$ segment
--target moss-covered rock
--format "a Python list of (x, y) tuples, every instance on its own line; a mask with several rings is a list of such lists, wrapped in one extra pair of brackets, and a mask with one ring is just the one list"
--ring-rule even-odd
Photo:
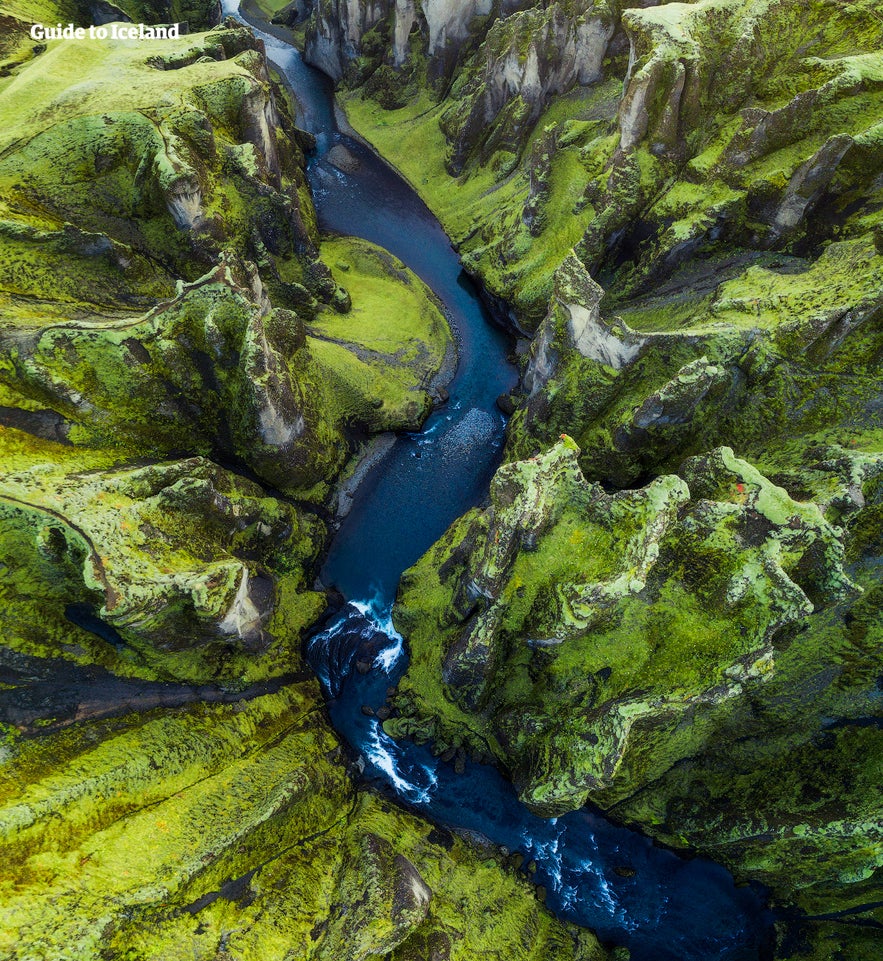
[[(344, 239), (335, 243), (340, 255), (320, 255), (316, 219), (306, 184), (303, 155), (286, 98), (274, 92), (259, 43), (244, 28), (230, 26), (169, 42), (50, 43), (34, 62), (21, 65), (10, 81), (0, 163), (0, 300), (6, 321), (0, 350), (6, 422), (50, 437), (117, 448), (129, 456), (211, 455), (240, 463), (274, 486), (316, 503), (325, 499), (350, 453), (352, 433), (418, 427), (431, 407), (430, 388), (450, 373), (451, 338), (442, 314), (422, 284), (380, 251), (363, 244), (345, 281), (359, 286), (345, 332), (327, 318), (351, 307), (353, 295), (334, 281), (330, 266), (350, 249)], [(134, 92), (123, 90), (117, 77), (126, 76)]]
[[(63, 45), (24, 51), (20, 29), (30, 15), (54, 21), (64, 8), (20, 3), (9, 20), (15, 36), (2, 38), (3, 131), (0, 149), (0, 660), (0, 768), (0, 955), (30, 961), (172, 958), (280, 959), (417, 958), (603, 961), (605, 953), (591, 934), (556, 920), (496, 850), (438, 830), (353, 785), (344, 752), (329, 726), (317, 682), (306, 677), (299, 653), (304, 632), (321, 616), (327, 599), (310, 588), (326, 532), (322, 509), (351, 450), (366, 432), (419, 427), (454, 365), (453, 340), (437, 301), (403, 264), (372, 244), (341, 237), (320, 247), (296, 132), (270, 83), (261, 51), (245, 30), (229, 27), (169, 44)], [(190, 8), (125, 5), (132, 19), (185, 19)], [(121, 19), (118, 9), (101, 2), (92, 13)]]
[[(455, 725), (467, 711), (484, 719), (477, 732), (510, 769), (525, 801), (544, 813), (557, 814), (581, 805), (588, 796), (603, 802), (631, 789), (631, 778), (649, 779), (678, 760), (678, 751), (697, 752), (708, 713), (774, 671), (776, 640), (813, 610), (812, 597), (833, 600), (856, 592), (843, 570), (843, 546), (816, 506), (798, 504), (725, 448), (685, 463), (681, 477), (661, 477), (643, 490), (610, 495), (584, 481), (572, 442), (562, 441), (543, 457), (502, 467), (492, 485), (490, 508), (448, 535), (448, 551), (459, 537), (471, 547), (468, 557), (457, 549), (438, 567), (438, 556), (428, 557), (404, 579), (397, 610), (412, 646), (412, 664), (401, 696), (413, 690), (417, 711), (436, 710), (445, 724), (445, 699), (434, 694), (433, 677), (443, 678), (446, 696), (456, 704)], [(672, 739), (671, 728), (684, 727), (684, 716), (691, 718), (691, 736)], [(437, 645), (438, 625), (445, 627), (445, 644)]]
[[(395, 617), (413, 652), (390, 731), (494, 754), (535, 809), (551, 815), (589, 798), (670, 844), (705, 853), (769, 887), (784, 910), (778, 952), (783, 957), (872, 957), (880, 900), (879, 776), (880, 418), (881, 47), (883, 23), (874, 4), (752, 0), (698, 0), (686, 3), (499, 3), (449, 62), (449, 83), (435, 85), (429, 69), (419, 93), (399, 51), (429, 51), (419, 14), (406, 47), (388, 8), (377, 7), (367, 47), (346, 54), (347, 111), (352, 124), (400, 168), (439, 216), (510, 327), (534, 337), (524, 356), (523, 395), (510, 422), (506, 462), (492, 485), (490, 504), (463, 517), (403, 579)], [(325, 6), (329, 38), (346, 19)]]
[[(575, 339), (569, 307), (557, 295), (531, 349), (526, 380), (530, 393), (515, 418), (509, 440), (512, 454), (524, 456), (551, 442), (563, 431), (572, 432), (584, 450), (580, 460), (589, 476), (624, 486), (659, 471), (676, 469), (683, 456), (702, 451), (724, 440), (777, 475), (791, 459), (790, 476), (797, 483), (806, 444), (832, 444), (848, 448), (873, 442), (881, 426), (877, 401), (876, 358), (881, 346), (881, 261), (868, 234), (852, 241), (831, 244), (814, 264), (794, 259), (759, 258), (749, 267), (737, 257), (713, 262), (720, 272), (710, 290), (697, 290), (709, 267), (685, 268), (653, 296), (605, 319), (598, 308), (584, 324), (581, 342)], [(583, 294), (580, 303), (597, 304), (597, 293)]]
[(281, 306), (304, 307), (307, 287), (326, 300), (334, 290), (317, 256), (318, 236), (303, 168), (303, 157), (282, 100), (273, 96), (265, 61), (252, 34), (242, 28), (228, 27), (174, 41), (49, 43), (36, 59), (17, 70), (5, 84), (0, 170), (3, 305), (7, 316), (27, 325), (50, 322), (60, 314), (145, 307), (174, 289), (176, 279), (195, 280), (222, 256), (258, 261), (264, 281)]
[[(143, 316), (61, 322), (26, 332), (16, 329), (0, 334), (0, 379), (7, 387), (11, 408), (29, 405), (58, 416), (50, 430), (76, 443), (114, 447), (131, 454), (162, 456), (184, 450), (236, 459), (275, 486), (311, 499), (322, 496), (348, 455), (346, 431), (358, 427), (372, 431), (418, 427), (431, 408), (430, 388), (451, 370), (445, 359), (453, 350), (451, 336), (441, 311), (417, 279), (403, 268), (384, 267), (389, 258), (370, 245), (338, 240), (332, 249), (357, 253), (356, 264), (366, 266), (345, 276), (357, 289), (355, 309), (339, 322), (329, 310), (307, 327), (293, 311), (272, 308), (254, 272), (239, 271), (240, 279), (224, 264)], [(31, 417), (33, 430), (42, 430)]]
[[(102, 664), (117, 673), (181, 677), (192, 682), (219, 676), (238, 681), (290, 671), (299, 664), (298, 640), (324, 608), (324, 597), (308, 589), (309, 570), (324, 542), (325, 528), (316, 518), (268, 496), (256, 485), (201, 458), (119, 468), (104, 454), (38, 440), (17, 431), (0, 428), (5, 470), (0, 483), (4, 561), (10, 574), (4, 584), (3, 644), (7, 651)], [(65, 618), (72, 605), (87, 605), (118, 632), (119, 644), (84, 634)]]
[(817, 462), (812, 486), (829, 515), (845, 526), (833, 526), (818, 505), (795, 500), (726, 447), (685, 461), (677, 476), (661, 476), (644, 489), (610, 494), (584, 480), (573, 442), (566, 437), (541, 456), (501, 467), (492, 485), (489, 507), (466, 515), (403, 578), (394, 618), (410, 644), (411, 664), (398, 689), (398, 715), (385, 724), (390, 733), (430, 737), (493, 754), (510, 773), (524, 800), (541, 813), (554, 816), (590, 800), (674, 845), (683, 845), (726, 863), (741, 878), (763, 881), (781, 902), (815, 914), (870, 910), (881, 853), (873, 783), (879, 772), (880, 584), (875, 574), (883, 532), (877, 508), (880, 456), (830, 452)]
[[(513, 307), (518, 325), (532, 331), (544, 317), (556, 270), (572, 248), (617, 301), (647, 294), (684, 264), (716, 252), (782, 250), (815, 260), (826, 242), (861, 236), (872, 226), (879, 197), (881, 20), (869, 5), (821, 2), (696, 2), (690, 4), (502, 5), (478, 48), (465, 47), (452, 84), (390, 112), (363, 97), (351, 96), (347, 107), (353, 124), (400, 167), (441, 218), (461, 249), (468, 268), (479, 275), (493, 294)], [(544, 52), (552, 42), (563, 55), (550, 59)]]

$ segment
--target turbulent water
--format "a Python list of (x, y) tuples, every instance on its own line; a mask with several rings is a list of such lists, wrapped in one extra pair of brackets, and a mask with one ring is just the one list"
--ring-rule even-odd
[[(511, 785), (491, 766), (469, 764), (462, 775), (420, 746), (388, 738), (376, 717), (362, 713), (363, 704), (378, 709), (407, 666), (406, 651), (389, 615), (400, 573), (413, 563), (461, 513), (481, 501), (500, 454), (505, 423), (494, 402), (498, 395), (513, 388), (517, 375), (506, 360), (507, 340), (491, 323), (440, 226), (409, 185), (370, 151), (337, 129), (330, 80), (306, 65), (293, 47), (257, 29), (271, 58), (288, 79), (300, 105), (298, 124), (316, 135), (317, 147), (309, 162), (309, 177), (320, 221), (324, 230), (356, 235), (380, 244), (400, 258), (431, 287), (443, 304), (457, 336), (460, 358), (449, 404), (434, 413), (420, 434), (398, 436), (390, 452), (362, 483), (323, 568), (322, 579), (350, 600), (332, 626), (309, 640), (309, 662), (323, 682), (333, 723), (360, 758), (365, 779), (438, 824), (474, 831), (536, 863), (535, 881), (547, 889), (547, 905), (559, 916), (594, 929), (603, 940), (630, 947), (634, 961), (754, 961), (764, 955), (770, 921), (755, 891), (736, 887), (724, 868), (702, 859), (686, 860), (586, 809), (552, 820), (535, 817), (519, 802)], [(332, 164), (329, 152), (341, 144), (351, 153), (344, 171)], [(224, 13), (237, 14), (237, 3), (225, 0)]]

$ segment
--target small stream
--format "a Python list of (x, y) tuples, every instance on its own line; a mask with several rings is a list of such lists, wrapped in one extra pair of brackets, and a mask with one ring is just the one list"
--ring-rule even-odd
[[(267, 54), (289, 81), (300, 106), (297, 124), (316, 136), (317, 146), (309, 161), (308, 174), (321, 227), (326, 231), (359, 236), (384, 246), (422, 278), (441, 300), (459, 343), (459, 367), (450, 387), (450, 402), (433, 413), (420, 433), (400, 435), (384, 458), (359, 485), (352, 508), (336, 536), (320, 575), (323, 582), (340, 590), (348, 602), (331, 626), (308, 641), (308, 659), (323, 683), (334, 727), (359, 757), (365, 780), (436, 824), (474, 831), (535, 863), (534, 881), (546, 887), (548, 907), (560, 917), (591, 928), (606, 942), (629, 946), (634, 961), (756, 961), (769, 956), (771, 918), (755, 890), (736, 886), (726, 869), (707, 860), (683, 858), (585, 808), (554, 820), (533, 816), (519, 801), (510, 783), (492, 766), (468, 764), (463, 775), (421, 746), (388, 738), (376, 717), (364, 715), (362, 705), (378, 709), (407, 666), (407, 654), (389, 616), (399, 578), (461, 513), (482, 501), (502, 450), (505, 420), (495, 405), (496, 396), (515, 387), (517, 371), (506, 361), (510, 343), (492, 323), (440, 225), (409, 185), (369, 149), (337, 129), (331, 80), (305, 64), (296, 48), (250, 24), (266, 46)], [(331, 162), (328, 152), (341, 143), (355, 160), (343, 171)], [(223, 0), (224, 14), (239, 16), (237, 0)]]

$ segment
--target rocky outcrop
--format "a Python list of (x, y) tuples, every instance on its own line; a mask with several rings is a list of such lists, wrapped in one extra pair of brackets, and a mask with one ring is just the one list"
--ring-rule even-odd
[[(538, 441), (550, 443), (562, 432), (571, 431), (584, 449), (580, 462), (590, 475), (625, 487), (648, 472), (675, 469), (685, 455), (701, 452), (725, 438), (738, 449), (764, 457), (776, 437), (785, 446), (793, 439), (841, 429), (874, 431), (880, 427), (874, 357), (879, 349), (880, 263), (870, 238), (830, 246), (813, 266), (800, 261), (746, 268), (737, 261), (729, 270), (732, 280), (716, 283), (705, 296), (685, 292), (679, 284), (660, 289), (657, 296), (598, 324), (606, 332), (607, 356), (580, 353), (554, 307), (533, 345), (527, 374), (545, 357), (542, 389), (530, 379), (529, 394), (510, 434), (510, 450), (522, 456), (534, 452)], [(677, 317), (675, 323), (653, 323), (651, 318)]]
[[(5, 287), (48, 301), (61, 287), (69, 301), (129, 310), (169, 291), (178, 276), (193, 281), (224, 254), (234, 260), (258, 260), (264, 281), (280, 304), (309, 310), (312, 296), (329, 303), (336, 291), (318, 257), (318, 235), (303, 168), (304, 160), (288, 110), (271, 90), (267, 68), (253, 35), (232, 26), (168, 45), (161, 56), (130, 45), (100, 45), (83, 78), (84, 87), (56, 123), (39, 114), (39, 96), (30, 115), (14, 115), (17, 129), (29, 128), (29, 137), (9, 142), (0, 162), (0, 176), (11, 181), (2, 237)], [(61, 44), (44, 53), (60, 95), (67, 69), (83, 69), (69, 61), (74, 52)], [(82, 250), (59, 250), (52, 234), (85, 230), (101, 243)], [(107, 80), (131, 70), (141, 78), (134, 101)], [(36, 63), (17, 79), (25, 102), (41, 71)], [(92, 85), (106, 92), (95, 102), (85, 93)], [(304, 283), (290, 281), (297, 274)]]
[(320, 0), (314, 6), (307, 33), (305, 55), (307, 62), (321, 70), (337, 82), (343, 78), (351, 62), (362, 54), (364, 38), (377, 24), (385, 22), (389, 17), (394, 7), (385, 0), (373, 0), (369, 2), (344, 3), (339, 0)]
[[(724, 701), (740, 696), (775, 669), (776, 645), (786, 631), (815, 609), (810, 596), (832, 603), (857, 592), (843, 571), (843, 544), (815, 506), (798, 504), (725, 448), (685, 463), (679, 476), (662, 477), (641, 491), (608, 495), (586, 483), (578, 469), (575, 445), (565, 439), (540, 458), (502, 467), (492, 486), (490, 508), (459, 531), (472, 550), (459, 567), (455, 554), (440, 567), (438, 600), (449, 597), (449, 615), (421, 608), (422, 585), (411, 596), (406, 585), (432, 575), (410, 576), (400, 597), (399, 623), (416, 628), (410, 634), (415, 678), (422, 678), (437, 654), (422, 650), (424, 617), (452, 623), (438, 673), (447, 693), (460, 708), (483, 719), (476, 732), (499, 751), (527, 803), (552, 816), (579, 806), (588, 797), (604, 801), (630, 790), (628, 771), (639, 770), (646, 779), (680, 761), (679, 751), (702, 750), (691, 736), (673, 742), (669, 732), (687, 717), (701, 729)], [(413, 682), (402, 689), (413, 692), (418, 707), (432, 695)]]
[(601, 318), (600, 307), (604, 291), (591, 277), (577, 258), (572, 253), (556, 271), (554, 296), (548, 313), (531, 344), (527, 365), (522, 381), (524, 389), (530, 397), (537, 395), (557, 372), (561, 353), (572, 350), (581, 356), (606, 367), (620, 370), (636, 358), (646, 341), (620, 324), (615, 329)]
[[(879, 25), (864, 18), (858, 10), (841, 10), (841, 49), (831, 56), (826, 9), (813, 7), (807, 12), (814, 29), (812, 46), (825, 46), (827, 61), (800, 58), (807, 50), (787, 28), (786, 6), (695, 3), (681, 8), (665, 6), (625, 11), (621, 20), (631, 46), (623, 96), (617, 110), (618, 141), (607, 165), (608, 187), (590, 188), (586, 198), (605, 214), (588, 228), (579, 252), (593, 270), (610, 259), (611, 249), (640, 245), (645, 277), (665, 275), (690, 256), (724, 241), (769, 248), (828, 233), (828, 225), (814, 217), (813, 209), (824, 198), (835, 205), (843, 195), (867, 191), (869, 166), (854, 167), (835, 184), (844, 156), (855, 147), (854, 139), (880, 141), (861, 117), (865, 98), (880, 87), (867, 55), (852, 56), (857, 48), (873, 50)], [(664, 179), (672, 175), (698, 187), (710, 177), (717, 189), (698, 189), (703, 210), (683, 190), (675, 203), (655, 194)], [(616, 168), (630, 163), (639, 157), (638, 176), (626, 187), (610, 189)], [(843, 111), (852, 114), (857, 124), (840, 122)], [(833, 135), (819, 148), (818, 139), (827, 128)], [(773, 44), (758, 44), (758, 36), (776, 36)], [(746, 232), (741, 221), (747, 214), (753, 236)], [(721, 118), (734, 117), (730, 127)]]
[(304, 58), (338, 82), (344, 79), (358, 83), (376, 73), (384, 64), (390, 84), (397, 85), (396, 72), (401, 72), (408, 59), (425, 60), (431, 76), (448, 76), (460, 56), (462, 45), (475, 35), (477, 28), (492, 11), (491, 0), (427, 0), (419, 3), (414, 0), (358, 0), (344, 3), (339, 0), (320, 0), (314, 5), (307, 27)]
[[(361, 97), (404, 109), (387, 130), (382, 112), (354, 100), (349, 110), (359, 130), (397, 163), (439, 213), (460, 248), (470, 272), (479, 275), (492, 296), (510, 304), (521, 328), (534, 331), (545, 316), (556, 270), (571, 249), (617, 299), (647, 297), (684, 267), (730, 251), (777, 251), (815, 259), (826, 244), (866, 233), (881, 151), (878, 57), (881, 23), (870, 10), (855, 4), (789, 3), (717, 3), (597, 5), (574, 9), (564, 3), (503, 5), (480, 44), (463, 47), (462, 59), (434, 105), (424, 99), (413, 111), (406, 106), (419, 91), (413, 73), (403, 68), (398, 81), (410, 94), (396, 99), (394, 74), (361, 83)], [(426, 151), (458, 178), (427, 175)]]
[(68, 436), (80, 443), (107, 445), (159, 455), (186, 449), (238, 458), (271, 483), (293, 489), (308, 488), (339, 462), (339, 453), (323, 454), (317, 436), (322, 418), (331, 417), (317, 402), (307, 402), (303, 391), (311, 375), (304, 326), (295, 314), (258, 302), (245, 277), (238, 284), (230, 268), (223, 265), (192, 285), (183, 285), (179, 296), (135, 320), (56, 324), (25, 335), (8, 333), (0, 337), (6, 385), (62, 414), (69, 423)]
[[(27, 604), (36, 604), (53, 581), (65, 585), (66, 599), (56, 613), (61, 618), (68, 604), (87, 604), (149, 663), (161, 663), (162, 655), (210, 645), (193, 659), (204, 669), (218, 651), (230, 646), (255, 656), (277, 646), (290, 647), (291, 637), (275, 637), (270, 626), (275, 610), (296, 590), (304, 616), (322, 609), (325, 602), (305, 589), (306, 573), (324, 542), (324, 530), (316, 519), (267, 498), (259, 487), (204, 460), (193, 459), (120, 470), (87, 470), (95, 458), (68, 451), (5, 475), (0, 482), (0, 501), (4, 522), (4, 541), (19, 543), (18, 568), (32, 571), (31, 582), (6, 598), (15, 630), (4, 635), (4, 642), (29, 654), (36, 651), (20, 633), (27, 623)], [(43, 652), (65, 656), (46, 636)], [(291, 622), (286, 628), (297, 632), (308, 624)], [(5, 442), (14, 449), (16, 433)], [(53, 449), (45, 444), (44, 457)]]

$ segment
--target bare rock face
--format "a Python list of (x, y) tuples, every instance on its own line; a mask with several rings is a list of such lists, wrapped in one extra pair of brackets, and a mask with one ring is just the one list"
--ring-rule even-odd
[(516, 12), (495, 22), (468, 68), (469, 78), (439, 122), (450, 143), (449, 170), (455, 174), (460, 173), (472, 153), (478, 149), (478, 157), (483, 163), (498, 149), (508, 149), (517, 153), (544, 108), (555, 95), (564, 93), (575, 86), (594, 83), (601, 78), (603, 60), (617, 24), (605, 8), (595, 9), (592, 5), (576, 19), (563, 5), (553, 4), (544, 8)]
[(305, 50), (305, 59), (338, 82), (345, 78), (360, 81), (371, 75), (382, 62), (395, 71), (401, 70), (409, 58), (425, 59), (431, 76), (438, 78), (448, 76), (459, 59), (462, 45), (474, 36), (478, 22), (492, 13), (491, 0), (395, 0), (354, 0), (350, 3), (339, 0), (320, 0), (314, 7), (308, 26)]
[(393, 8), (388, 0), (373, 0), (349, 2), (345, 0), (320, 0), (315, 5), (309, 23), (305, 49), (305, 58), (307, 62), (321, 70), (337, 82), (343, 78), (351, 61), (361, 56), (364, 36), (378, 24), (388, 18)]
[(575, 255), (571, 254), (555, 272), (555, 293), (546, 318), (540, 326), (531, 345), (528, 363), (523, 380), (524, 389), (532, 397), (548, 384), (557, 371), (559, 352), (563, 350), (575, 350), (583, 357), (616, 370), (622, 369), (636, 358), (646, 340), (623, 326), (610, 324), (601, 317), (600, 306), (604, 293)]

